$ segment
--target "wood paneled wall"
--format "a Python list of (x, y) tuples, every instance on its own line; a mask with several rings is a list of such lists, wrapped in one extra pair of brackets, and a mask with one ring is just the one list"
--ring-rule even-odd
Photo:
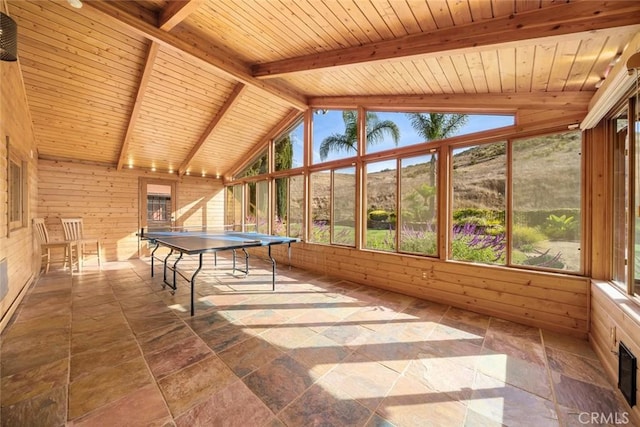
[(43, 160), (39, 161), (38, 205), (38, 215), (45, 218), (50, 233), (55, 237), (62, 238), (61, 217), (83, 217), (86, 237), (95, 237), (101, 241), (103, 257), (105, 261), (122, 260), (138, 257), (139, 203), (139, 178), (153, 178), (170, 179), (176, 181), (177, 195), (176, 217), (178, 224), (196, 224), (207, 223), (214, 227), (222, 228), (224, 196), (221, 180), (185, 176), (179, 179), (175, 175), (157, 174), (136, 170), (125, 170), (117, 171), (116, 168), (84, 164)]
[[(38, 266), (33, 256), (36, 246), (32, 237), (31, 216), (36, 209), (37, 195), (37, 167), (35, 141), (23, 83), (18, 62), (0, 62), (0, 261), (6, 261), (8, 282), (0, 284), (7, 287), (0, 290), (0, 332), (6, 325), (36, 274)], [(7, 136), (10, 144), (10, 150), (18, 160), (25, 162), (27, 169), (27, 213), (24, 227), (8, 230), (7, 199)]]
[[(368, 251), (358, 251), (354, 249), (299, 243), (292, 247), (292, 265), (321, 274), (329, 272), (347, 280), (447, 304), (521, 323), (576, 336), (586, 338), (589, 325), (589, 284), (586, 278), (547, 273), (509, 269), (497, 267), (448, 262), (413, 256), (404, 256)], [(286, 248), (274, 247), (279, 265), (287, 265)]]
[[(616, 384), (618, 380), (618, 343), (622, 341), (636, 357), (640, 357), (640, 307), (620, 291), (607, 282), (601, 281), (593, 281), (591, 285), (592, 293), (592, 312), (589, 338), (592, 345), (599, 357), (612, 383)], [(635, 405), (632, 412), (635, 417), (635, 424), (633, 422), (629, 425), (640, 425), (640, 406)], [(640, 371), (636, 371), (636, 383), (640, 384)], [(640, 403), (640, 392), (636, 392), (636, 401)]]

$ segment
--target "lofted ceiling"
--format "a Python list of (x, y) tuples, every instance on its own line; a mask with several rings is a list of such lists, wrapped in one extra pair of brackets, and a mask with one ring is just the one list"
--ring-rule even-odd
[(19, 65), (22, 72), (40, 158), (98, 163), (120, 168), (132, 167), (210, 176), (226, 174), (255, 154), (255, 150), (309, 106), (316, 107), (372, 102), (436, 108), (440, 110), (489, 108), (496, 111), (513, 110), (524, 105), (554, 103), (587, 112), (588, 105), (628, 44), (637, 39), (640, 28), (640, 1), (472, 0), (205, 0), (85, 1), (81, 9), (72, 8), (67, 1), (8, 1), (9, 14), (18, 22)]

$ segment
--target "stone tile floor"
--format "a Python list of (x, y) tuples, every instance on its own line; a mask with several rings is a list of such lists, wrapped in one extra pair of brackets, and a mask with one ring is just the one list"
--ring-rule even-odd
[(293, 269), (280, 268), (275, 292), (270, 291), (270, 270), (254, 267), (249, 277), (235, 277), (224, 263), (198, 276), (196, 316), (189, 316), (189, 285), (184, 281), (174, 296), (162, 286), (161, 273), (151, 279), (147, 262), (107, 263), (101, 271), (86, 269), (80, 276), (54, 272), (43, 276), (30, 290), (0, 338), (0, 418), (2, 426), (351, 426), (590, 426), (592, 413), (615, 415), (622, 420), (629, 409), (605, 376), (598, 359), (585, 341), (432, 302)]

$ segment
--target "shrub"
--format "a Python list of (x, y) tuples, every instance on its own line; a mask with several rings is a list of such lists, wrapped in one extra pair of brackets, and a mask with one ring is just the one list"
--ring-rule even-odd
[(573, 216), (561, 215), (559, 216), (551, 214), (546, 220), (542, 227), (542, 231), (551, 239), (556, 240), (572, 240), (576, 239), (579, 224)]
[(389, 217), (389, 213), (387, 211), (383, 210), (375, 210), (370, 212), (369, 213), (369, 219), (375, 221), (387, 221)]
[(546, 239), (546, 235), (545, 235), (537, 229), (532, 227), (522, 226), (517, 226), (517, 225), (513, 227), (512, 234), (512, 243), (514, 248), (524, 249), (525, 247), (529, 247), (534, 244), (538, 242)]

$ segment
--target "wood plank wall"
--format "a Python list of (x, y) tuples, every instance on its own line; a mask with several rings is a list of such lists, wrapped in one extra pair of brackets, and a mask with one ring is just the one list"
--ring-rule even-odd
[[(31, 216), (36, 209), (37, 197), (37, 162), (35, 158), (36, 149), (31, 117), (28, 108), (19, 63), (0, 61), (0, 261), (6, 260), (8, 281), (6, 293), (0, 301), (0, 332), (4, 328), (24, 295), (29, 285), (36, 276), (38, 267), (32, 255), (37, 247), (32, 237)], [(10, 142), (10, 151), (27, 164), (27, 187), (28, 208), (26, 223), (24, 227), (8, 231), (7, 202), (7, 135)]]
[[(324, 275), (329, 272), (347, 280), (418, 297), (525, 324), (579, 337), (586, 338), (589, 325), (589, 287), (588, 278), (547, 273), (509, 269), (498, 267), (446, 262), (408, 255), (404, 256), (346, 248), (300, 243), (292, 247), (292, 265)], [(288, 261), (285, 247), (274, 247), (274, 253), (279, 266), (286, 266)]]
[[(608, 282), (600, 281), (593, 281), (591, 285), (592, 291), (592, 312), (589, 339), (603, 365), (612, 384), (617, 384), (618, 378), (618, 343), (622, 341), (636, 357), (640, 359), (640, 307)], [(640, 406), (636, 405), (632, 408), (635, 419), (630, 425), (640, 425)], [(640, 369), (636, 373), (636, 383), (640, 385)], [(640, 392), (636, 392), (636, 401), (640, 403)]]
[(44, 217), (49, 230), (54, 237), (62, 238), (61, 217), (83, 217), (86, 237), (96, 237), (101, 241), (103, 257), (105, 261), (124, 260), (138, 257), (139, 203), (138, 191), (140, 178), (157, 178), (175, 180), (178, 194), (176, 218), (180, 224), (199, 224), (205, 222), (221, 228), (223, 223), (223, 188), (220, 180), (185, 176), (179, 179), (174, 175), (154, 173), (137, 170), (124, 170), (118, 171), (112, 167), (46, 160), (40, 160), (38, 164), (39, 171), (38, 194), (38, 215)]

